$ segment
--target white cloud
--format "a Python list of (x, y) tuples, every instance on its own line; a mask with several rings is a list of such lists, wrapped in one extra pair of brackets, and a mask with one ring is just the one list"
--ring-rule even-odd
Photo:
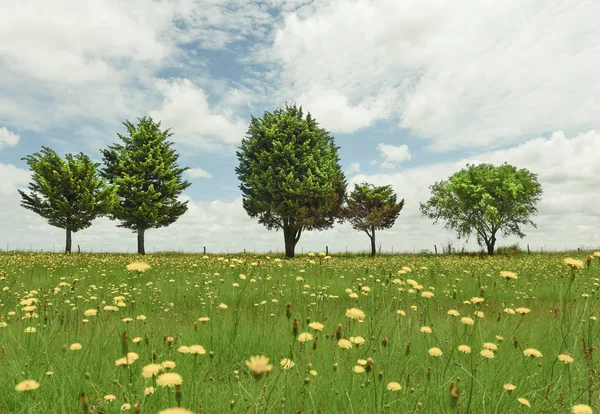
[(407, 145), (401, 145), (397, 146), (385, 144), (380, 143), (377, 147), (377, 149), (381, 154), (385, 161), (380, 164), (381, 167), (386, 168), (395, 168), (398, 164), (412, 159), (412, 155), (411, 155)]
[(169, 127), (174, 134), (172, 138), (175, 142), (179, 142), (205, 150), (214, 150), (219, 148), (223, 145), (231, 145), (238, 144), (244, 137), (248, 127), (248, 123), (240, 118), (233, 115), (230, 109), (217, 110), (210, 107), (205, 92), (200, 88), (196, 86), (188, 79), (174, 79), (168, 80), (156, 79), (156, 87), (163, 95), (163, 101), (159, 109), (150, 111), (150, 116), (162, 121), (162, 125)]
[(188, 170), (186, 170), (186, 173), (189, 177), (194, 178), (213, 178), (213, 175), (201, 168), (191, 168)]
[(350, 166), (346, 172), (347, 175), (356, 173), (360, 172), (360, 163), (356, 162), (352, 162)]
[(563, 130), (571, 134), (599, 127), (600, 89), (596, 68), (600, 65), (600, 27), (597, 23), (600, 3), (594, 0), (534, 2), (511, 0), (501, 2), (412, 0), (408, 1), (386, 0), (341, 0), (322, 3), (319, 7), (303, 8), (301, 13), (289, 13), (275, 34), (272, 48), (261, 55), (273, 63), (273, 74), (279, 81), (276, 100), (301, 100), (319, 121), (334, 132), (352, 132), (371, 125), (378, 120), (396, 118), (402, 127), (411, 129), (414, 135), (431, 140), (432, 149), (480, 148), (504, 146), (554, 130)]
[[(454, 162), (420, 166), (386, 174), (358, 174), (349, 179), (349, 188), (355, 183), (368, 182), (378, 185), (392, 184), (400, 199), (405, 199), (405, 206), (393, 228), (379, 233), (377, 237), (384, 251), (408, 251), (426, 249), (433, 250), (434, 243), (441, 252), (441, 245), (449, 240), (455, 240), (455, 234), (444, 230), (441, 225), (435, 226), (419, 213), (419, 202), (426, 201), (430, 194), (429, 186), (463, 168), (467, 162), (491, 162), (498, 165), (507, 162), (538, 174), (544, 192), (535, 221), (539, 228), (525, 228), (526, 237), (520, 245), (530, 244), (532, 249), (538, 250), (545, 245), (547, 249), (576, 248), (583, 245), (597, 248), (600, 244), (600, 234), (593, 230), (600, 227), (600, 214), (596, 208), (600, 203), (600, 165), (594, 161), (600, 149), (600, 132), (591, 131), (569, 138), (559, 131), (548, 138), (537, 138), (505, 150), (489, 152)], [(188, 212), (169, 228), (149, 231), (147, 235), (147, 251), (174, 249), (200, 252), (205, 244), (210, 252), (253, 250), (256, 246), (257, 251), (283, 250), (283, 238), (281, 233), (269, 232), (246, 214), (239, 198), (233, 201), (190, 202)], [(0, 185), (0, 247), (8, 242), (14, 247), (29, 248), (29, 243), (47, 250), (54, 244), (62, 247), (64, 235), (62, 230), (49, 227), (44, 220), (18, 206), (18, 197), (13, 196), (19, 186), (25, 185), (30, 177), (28, 172), (10, 165), (0, 164), (0, 173), (5, 178)], [(346, 224), (321, 232), (305, 232), (298, 245), (298, 251), (322, 251), (327, 246), (334, 252), (368, 248), (368, 238)], [(115, 229), (115, 223), (103, 219), (96, 221), (92, 227), (74, 235), (74, 243), (82, 245), (82, 249), (133, 251), (136, 237), (127, 230)], [(473, 239), (468, 245), (462, 242), (454, 244), (459, 248), (464, 245), (472, 249), (477, 247)], [(512, 238), (499, 240), (499, 245), (506, 245), (518, 240)]]
[(19, 143), (20, 137), (19, 135), (14, 133), (10, 131), (7, 128), (4, 127), (0, 128), (0, 150), (8, 146), (8, 147), (17, 145)]

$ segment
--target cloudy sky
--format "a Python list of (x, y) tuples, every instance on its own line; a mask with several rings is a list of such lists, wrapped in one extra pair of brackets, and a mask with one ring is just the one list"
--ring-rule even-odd
[[(537, 173), (545, 191), (536, 220), (538, 229), (526, 229), (527, 237), (520, 242), (537, 250), (600, 246), (600, 33), (598, 0), (452, 0), (125, 0), (3, 0), (0, 9), (0, 248), (60, 250), (64, 243), (64, 233), (20, 206), (17, 189), (26, 187), (30, 176), (22, 157), (46, 145), (60, 153), (84, 151), (100, 162), (100, 149), (114, 142), (124, 130), (122, 121), (150, 115), (172, 129), (182, 165), (190, 167), (189, 210), (173, 227), (147, 232), (147, 250), (201, 250), (203, 246), (214, 252), (283, 250), (283, 234), (268, 231), (245, 215), (235, 172), (235, 151), (246, 131), (251, 115), (259, 117), (289, 102), (301, 105), (335, 136), (348, 181), (392, 185), (406, 204), (394, 227), (377, 235), (383, 251), (417, 251), (453, 241), (455, 246), (475, 247), (474, 240), (466, 244), (419, 215), (418, 204), (428, 198), (430, 185), (452, 174), (469, 162), (510, 163)], [(102, 218), (73, 237), (83, 250), (134, 250), (135, 235)], [(368, 237), (343, 225), (327, 231), (304, 233), (297, 251), (322, 251), (327, 244), (332, 251), (368, 249)]]

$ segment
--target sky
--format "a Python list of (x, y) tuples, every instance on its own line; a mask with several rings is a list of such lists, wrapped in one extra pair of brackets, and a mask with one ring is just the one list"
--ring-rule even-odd
[[(149, 116), (171, 129), (181, 165), (190, 168), (185, 177), (193, 184), (181, 197), (189, 202), (189, 211), (172, 226), (146, 232), (146, 251), (201, 251), (205, 245), (208, 252), (283, 252), (283, 234), (264, 228), (245, 214), (236, 173), (236, 150), (247, 131), (251, 116), (260, 117), (291, 102), (300, 105), (334, 136), (349, 187), (361, 182), (392, 186), (406, 205), (392, 228), (377, 234), (377, 246), (384, 252), (418, 252), (453, 243), (456, 248), (477, 249), (476, 240), (457, 240), (455, 234), (421, 216), (418, 205), (429, 198), (430, 186), (473, 162), (509, 163), (537, 174), (544, 191), (535, 220), (537, 228), (525, 227), (525, 239), (501, 238), (499, 246), (517, 242), (536, 251), (600, 247), (600, 29), (600, 3), (596, 0), (401, 0), (28, 0), (2, 0), (0, 8), (0, 249), (63, 250), (65, 231), (49, 226), (44, 219), (21, 207), (17, 190), (26, 188), (31, 177), (23, 157), (47, 145), (61, 154), (83, 152), (100, 163), (100, 149), (118, 141), (124, 121)], [(85, 251), (135, 251), (136, 235), (104, 217), (73, 236), (73, 244)], [(369, 237), (346, 224), (324, 231), (303, 232), (296, 251), (359, 251), (369, 249)]]

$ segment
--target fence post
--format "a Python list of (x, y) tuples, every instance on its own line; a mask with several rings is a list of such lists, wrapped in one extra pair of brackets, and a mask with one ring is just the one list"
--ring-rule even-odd
[(328, 247), (327, 245), (326, 247), (326, 255), (328, 255), (329, 254)]
[(435, 254), (437, 255), (438, 254), (437, 247), (438, 246), (434, 245)]
[(203, 246), (203, 254), (206, 255), (206, 246)]
[(532, 254), (531, 253), (529, 243), (527, 246), (528, 255)]

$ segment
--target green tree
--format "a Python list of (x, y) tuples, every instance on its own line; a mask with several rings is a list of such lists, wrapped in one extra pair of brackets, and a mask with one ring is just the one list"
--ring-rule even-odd
[(344, 207), (344, 216), (350, 223), (355, 230), (363, 231), (369, 236), (371, 243), (371, 256), (376, 256), (375, 231), (392, 228), (404, 205), (404, 199), (397, 203), (397, 196), (390, 185), (384, 186), (376, 186), (366, 183), (361, 184), (355, 184), (354, 189), (346, 198), (346, 203)]
[(97, 169), (99, 164), (93, 163), (87, 155), (80, 153), (76, 155), (66, 154), (64, 159), (51, 149), (47, 147), (42, 147), (41, 151), (23, 158), (29, 166), (32, 173), (32, 180), (29, 185), (29, 193), (18, 190), (21, 197), (21, 205), (48, 220), (49, 225), (66, 230), (66, 238), (65, 253), (71, 253), (72, 233), (82, 230), (91, 226), (93, 220), (108, 213), (115, 201), (115, 195), (114, 188), (106, 184), (99, 175)]
[(342, 218), (342, 205), (346, 187), (345, 178), (340, 166), (337, 150), (333, 137), (325, 130), (320, 128), (310, 113), (303, 117), (302, 107), (290, 106), (286, 104), (285, 108), (277, 109), (273, 113), (265, 112), (263, 119), (252, 117), (246, 137), (242, 141), (241, 146), (237, 154), (239, 165), (235, 170), (241, 182), (240, 187), (243, 194), (243, 206), (250, 217), (255, 218), (269, 229), (283, 230), (286, 256), (290, 258), (294, 257), (296, 245), (303, 231), (327, 229)]
[(542, 189), (537, 180), (537, 176), (526, 169), (519, 169), (506, 163), (498, 167), (489, 164), (469, 165), (445, 180), (431, 186), (432, 197), (425, 203), (419, 204), (423, 215), (437, 222), (441, 220), (446, 221), (445, 228), (457, 231), (459, 239), (464, 237), (468, 238), (474, 233), (480, 246), (486, 246), (488, 254), (493, 255), (498, 232), (501, 231), (503, 236), (515, 235), (523, 239), (525, 235), (521, 229), (522, 224), (536, 226), (529, 217), (537, 213), (537, 206), (542, 194)]
[(172, 134), (169, 129), (160, 131), (160, 122), (156, 123), (149, 117), (143, 117), (136, 126), (128, 121), (123, 123), (127, 129), (129, 136), (118, 135), (122, 142), (113, 145), (102, 151), (104, 164), (101, 174), (116, 187), (119, 200), (110, 214), (110, 219), (122, 221), (117, 227), (129, 228), (137, 234), (138, 254), (145, 254), (144, 238), (146, 229), (165, 227), (173, 223), (187, 211), (187, 202), (178, 201), (178, 197), (191, 183), (182, 180), (182, 175), (188, 168), (180, 168), (177, 162), (179, 155), (172, 147), (173, 143), (167, 140)]

